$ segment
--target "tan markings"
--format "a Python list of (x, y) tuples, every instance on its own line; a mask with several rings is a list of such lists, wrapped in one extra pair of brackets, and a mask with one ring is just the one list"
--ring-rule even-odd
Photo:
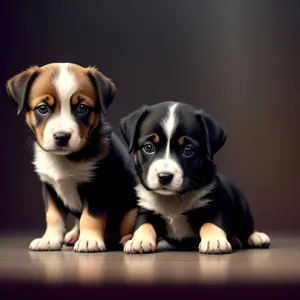
[(44, 140), (43, 139), (44, 133), (44, 129), (46, 125), (46, 123), (45, 122), (41, 123), (37, 128), (36, 125), (36, 120), (35, 115), (33, 111), (28, 111), (26, 114), (26, 123), (27, 123), (29, 127), (33, 132), (36, 136), (38, 141)]
[(34, 239), (30, 244), (29, 249), (35, 251), (56, 250), (60, 250), (62, 246), (65, 232), (65, 228), (66, 214), (57, 207), (50, 195), (48, 195), (47, 200), (48, 207), (46, 213), (46, 229), (44, 235), (40, 238)]
[[(94, 108), (96, 103), (96, 99), (94, 97), (92, 98), (87, 97), (87, 96), (82, 93), (77, 93), (72, 96), (71, 103), (74, 107), (75, 106), (80, 102), (82, 104), (84, 104), (91, 108)], [(93, 89), (92, 85), (91, 87), (90, 85), (90, 89)], [(80, 89), (80, 85), (79, 83), (79, 87)]]
[(26, 122), (27, 124), (34, 133), (35, 133), (35, 119), (34, 112), (32, 111), (30, 111), (26, 113)]
[(57, 99), (57, 94), (55, 89), (52, 83), (52, 79), (54, 75), (57, 70), (57, 66), (51, 65), (47, 65), (40, 68), (40, 75), (38, 76), (31, 89), (30, 96), (28, 101), (29, 107), (33, 108), (35, 107), (37, 103), (36, 104), (37, 99), (43, 98), (50, 97)]
[(106, 225), (106, 213), (97, 216), (93, 216), (89, 214), (87, 207), (86, 206), (83, 210), (80, 220), (79, 226), (80, 228), (80, 233), (78, 241), (75, 244), (73, 249), (77, 252), (94, 252), (105, 251), (105, 246), (104, 237)]
[(183, 145), (184, 141), (184, 136), (183, 136), (178, 139), (178, 143), (181, 147)]
[(200, 232), (199, 232), (201, 239), (215, 237), (222, 238), (226, 238), (226, 234), (222, 229), (215, 225), (211, 223), (206, 223), (200, 228)]
[(26, 114), (27, 116), (29, 113), (31, 120), (31, 124), (33, 124), (31, 128), (33, 127), (33, 132), (34, 132), (36, 136), (38, 141), (43, 141), (44, 135), (44, 129), (46, 125), (46, 122), (42, 122), (37, 128), (36, 123), (35, 115), (33, 111), (31, 111)]
[(151, 240), (156, 241), (157, 236), (154, 227), (149, 223), (148, 223), (141, 225), (134, 233), (134, 237), (132, 238), (136, 239), (147, 240)]
[(42, 96), (35, 98), (30, 101), (29, 105), (31, 109), (34, 109), (43, 104), (45, 104), (51, 107), (54, 106), (55, 102), (55, 101), (54, 97), (50, 95), (45, 95), (47, 96)]
[(199, 245), (199, 251), (200, 253), (209, 254), (222, 254), (229, 253), (232, 251), (232, 247), (230, 243), (228, 242), (226, 233), (220, 228), (217, 226), (211, 223), (205, 223), (200, 229), (199, 235), (200, 234), (201, 241)]
[(121, 238), (128, 234), (133, 234), (135, 224), (138, 210), (139, 209), (135, 208), (126, 213), (121, 222), (120, 227), (120, 234)]
[(46, 232), (53, 229), (58, 229), (56, 228), (61, 227), (61, 222), (62, 218), (64, 221), (66, 217), (66, 214), (57, 207), (54, 202), (50, 195), (47, 199), (48, 204), (48, 208), (46, 212), (46, 223), (47, 227)]
[(98, 216), (93, 216), (89, 214), (88, 209), (87, 207), (84, 207), (80, 220), (79, 227), (80, 225), (80, 233), (82, 233), (85, 231), (93, 232), (100, 237), (104, 237), (105, 230), (106, 224), (106, 213), (103, 214)]
[(154, 133), (153, 134), (153, 139), (154, 143), (158, 143), (160, 140), (160, 138), (158, 134)]

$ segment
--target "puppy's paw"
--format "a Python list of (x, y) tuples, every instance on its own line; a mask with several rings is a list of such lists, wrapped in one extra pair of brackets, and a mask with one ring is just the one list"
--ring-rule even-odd
[(63, 241), (62, 237), (55, 235), (46, 235), (41, 238), (34, 239), (31, 243), (30, 242), (29, 249), (32, 251), (57, 251), (61, 250), (63, 242)]
[(270, 246), (271, 242), (269, 236), (264, 233), (255, 231), (249, 236), (248, 241), (248, 245), (253, 248), (267, 248)]
[(88, 232), (90, 233), (85, 232), (81, 232), (79, 238), (79, 239), (75, 244), (73, 250), (76, 252), (83, 252), (87, 253), (88, 252), (102, 252), (106, 250), (106, 247), (102, 237), (99, 236), (99, 234)]
[(156, 250), (156, 244), (153, 240), (147, 239), (133, 238), (125, 243), (124, 250), (125, 253), (132, 254), (133, 254), (154, 253)]
[(64, 243), (67, 245), (74, 245), (78, 240), (79, 236), (79, 232), (76, 230), (72, 230), (68, 232), (67, 232), (64, 239)]
[(214, 238), (216, 237), (208, 238), (210, 237), (202, 239), (199, 245), (199, 251), (200, 253), (209, 254), (224, 254), (231, 253), (232, 251), (232, 247), (231, 245), (226, 238)]

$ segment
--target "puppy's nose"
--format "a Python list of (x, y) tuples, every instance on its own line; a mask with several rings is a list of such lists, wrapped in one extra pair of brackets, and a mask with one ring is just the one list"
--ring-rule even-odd
[(159, 182), (161, 183), (159, 184), (165, 185), (169, 184), (172, 180), (174, 176), (172, 173), (166, 172), (162, 172), (157, 174)]
[(54, 138), (57, 146), (62, 147), (66, 146), (68, 143), (71, 137), (71, 134), (66, 132), (58, 132), (54, 134)]

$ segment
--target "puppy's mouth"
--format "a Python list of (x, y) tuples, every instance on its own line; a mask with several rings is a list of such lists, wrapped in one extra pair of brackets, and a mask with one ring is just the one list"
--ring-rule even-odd
[(59, 155), (64, 156), (70, 154), (74, 152), (74, 150), (69, 148), (70, 147), (61, 147), (55, 146), (57, 147), (48, 149), (39, 143), (38, 142), (39, 147), (44, 151), (55, 155)]
[(151, 190), (154, 192), (161, 195), (173, 195), (178, 194), (178, 192), (174, 190), (166, 188), (167, 187), (162, 187), (160, 188)]
[(60, 155), (67, 155), (73, 152), (75, 152), (67, 147), (56, 147), (55, 149), (47, 151), (50, 152), (53, 154)]

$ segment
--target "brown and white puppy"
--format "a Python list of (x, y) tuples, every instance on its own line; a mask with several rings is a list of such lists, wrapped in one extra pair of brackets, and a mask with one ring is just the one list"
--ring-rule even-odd
[[(127, 234), (131, 233), (136, 211), (136, 198), (130, 160), (124, 146), (105, 121), (104, 115), (114, 98), (117, 89), (113, 82), (94, 67), (84, 67), (69, 63), (53, 63), (40, 67), (34, 66), (11, 78), (7, 83), (7, 93), (17, 106), (18, 115), (24, 108), (26, 115), (26, 122), (34, 134), (34, 159), (33, 163), (43, 185), (43, 193), (46, 209), (46, 230), (43, 236), (32, 241), (29, 247), (32, 250), (60, 250), (64, 241), (68, 244), (75, 244), (74, 251), (83, 252), (103, 251), (107, 248), (119, 245), (118, 241)], [(69, 212), (79, 219), (72, 230), (66, 234), (65, 221)]]

